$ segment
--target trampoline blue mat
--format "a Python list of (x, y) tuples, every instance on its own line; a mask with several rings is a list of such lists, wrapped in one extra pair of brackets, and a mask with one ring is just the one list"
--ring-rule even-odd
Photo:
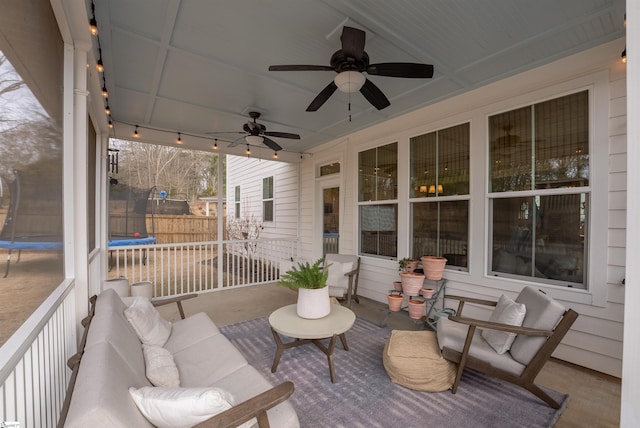
[(141, 245), (152, 244), (156, 243), (156, 237), (146, 237), (148, 238), (120, 239), (108, 241), (108, 247), (117, 246)]
[(4, 241), (0, 241), (0, 248), (15, 250), (59, 250), (63, 248), (62, 242), (32, 242)]

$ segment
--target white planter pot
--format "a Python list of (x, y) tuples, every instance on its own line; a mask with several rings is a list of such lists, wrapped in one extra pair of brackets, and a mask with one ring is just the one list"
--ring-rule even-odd
[(329, 314), (331, 309), (329, 295), (329, 287), (325, 287), (320, 289), (298, 289), (297, 311), (297, 315), (302, 318), (311, 319), (316, 319), (324, 317)]
[(124, 277), (118, 277), (120, 278), (109, 279), (103, 281), (101, 291), (111, 288), (115, 290), (117, 294), (121, 297), (130, 297), (130, 288), (128, 279)]
[(140, 296), (145, 297), (151, 300), (153, 297), (153, 284), (149, 281), (144, 281), (131, 284), (131, 296), (133, 297)]

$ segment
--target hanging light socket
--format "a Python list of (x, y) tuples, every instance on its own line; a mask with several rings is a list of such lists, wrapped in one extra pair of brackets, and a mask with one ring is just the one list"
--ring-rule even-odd
[(133, 137), (138, 138), (139, 138), (138, 127), (138, 125), (135, 125), (135, 129), (133, 135)]
[(89, 22), (89, 28), (90, 32), (93, 36), (97, 36), (98, 35), (98, 31), (97, 22), (95, 18), (95, 6), (93, 2), (93, 0), (91, 4), (92, 16)]
[(181, 134), (182, 133), (178, 132), (178, 138), (176, 142), (178, 145), (182, 145), (183, 143), (183, 141), (181, 139)]

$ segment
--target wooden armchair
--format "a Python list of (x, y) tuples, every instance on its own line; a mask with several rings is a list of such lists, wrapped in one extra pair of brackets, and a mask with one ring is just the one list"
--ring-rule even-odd
[(344, 299), (346, 294), (347, 304), (350, 308), (352, 299), (359, 303), (357, 292), (359, 274), (360, 260), (360, 256), (354, 255), (330, 254), (325, 255), (325, 266), (329, 266), (329, 277), (327, 283), (330, 295), (339, 299)]
[[(459, 300), (457, 315), (440, 319), (437, 325), (437, 333), (438, 343), (444, 358), (459, 364), (451, 393), (456, 393), (463, 371), (467, 367), (518, 385), (526, 389), (555, 409), (561, 407), (558, 403), (534, 383), (536, 377), (579, 315), (572, 309), (568, 310), (542, 292), (531, 287), (525, 287), (514, 302), (525, 304), (526, 312), (522, 327), (463, 317), (462, 312), (465, 302), (484, 305), (496, 306), (496, 302), (486, 300), (449, 295), (444, 298)], [(502, 354), (497, 353), (480, 334), (480, 329), (488, 329), (514, 333), (517, 335), (509, 351)]]

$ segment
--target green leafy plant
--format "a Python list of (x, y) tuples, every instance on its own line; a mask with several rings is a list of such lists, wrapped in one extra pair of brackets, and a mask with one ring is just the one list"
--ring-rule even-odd
[(416, 259), (412, 258), (405, 258), (407, 257), (403, 258), (398, 261), (399, 265), (399, 271), (403, 272), (407, 266), (409, 262), (416, 261)]
[(280, 276), (279, 284), (292, 289), (306, 288), (307, 289), (318, 289), (323, 288), (327, 285), (328, 273), (328, 266), (323, 267), (324, 259), (318, 259), (312, 266), (309, 262), (299, 263), (297, 267), (293, 265), (292, 269), (286, 272)]

